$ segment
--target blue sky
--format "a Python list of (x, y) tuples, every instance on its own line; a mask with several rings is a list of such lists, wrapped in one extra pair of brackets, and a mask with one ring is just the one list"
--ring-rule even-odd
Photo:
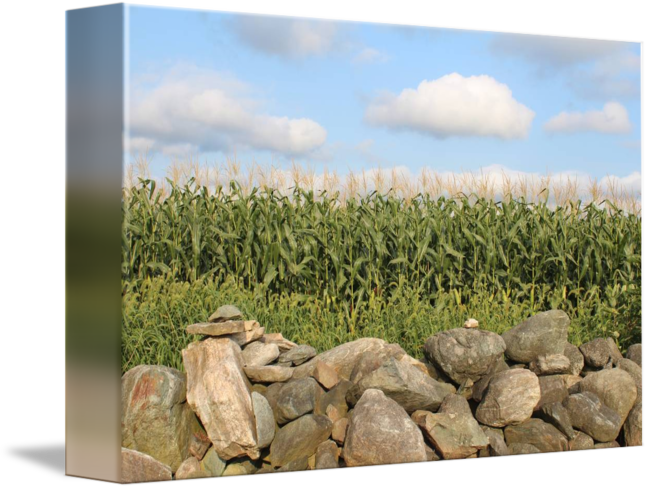
[[(343, 173), (378, 167), (405, 167), (414, 174), (424, 167), (443, 172), (473, 171), (496, 165), (518, 172), (552, 173), (571, 172), (602, 178), (606, 175), (629, 176), (641, 171), (640, 132), (640, 44), (467, 31), (271, 17), (131, 6), (129, 10), (129, 152), (150, 149), (154, 176), (163, 176), (170, 161), (193, 154), (203, 161), (222, 161), (236, 151), (240, 161), (253, 160), (288, 168), (292, 160), (312, 166), (319, 173), (325, 168)], [(640, 190), (640, 178), (631, 178)]]

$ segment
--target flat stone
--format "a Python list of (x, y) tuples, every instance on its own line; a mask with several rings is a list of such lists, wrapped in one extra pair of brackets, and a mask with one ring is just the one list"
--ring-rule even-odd
[(546, 375), (552, 375), (566, 373), (570, 372), (571, 368), (571, 362), (569, 358), (562, 354), (545, 354), (537, 357), (530, 363), (529, 367), (532, 372), (539, 376)]
[(594, 440), (588, 435), (580, 431), (575, 431), (575, 437), (571, 440), (569, 440), (569, 450), (574, 451), (590, 449), (594, 449)]
[(502, 356), (506, 348), (506, 344), (500, 336), (488, 331), (473, 329), (459, 328), (440, 332), (428, 338), (425, 343), (424, 350), (426, 357), (458, 385), (467, 379), (477, 381), (488, 372), (489, 367)]
[(128, 483), (156, 481), (172, 480), (172, 472), (170, 467), (158, 461), (149, 455), (131, 449), (121, 448), (121, 483)]
[(294, 369), (290, 367), (284, 367), (273, 365), (267, 365), (265, 366), (252, 366), (244, 367), (244, 371), (247, 377), (253, 382), (273, 383), (280, 382), (284, 382), (292, 378), (294, 371)]
[(603, 404), (598, 396), (591, 392), (583, 392), (570, 395), (563, 403), (569, 414), (573, 427), (587, 434), (598, 441), (605, 442), (614, 440), (618, 435), (622, 424), (620, 416), (617, 412)]
[(354, 410), (344, 443), (343, 456), (347, 466), (360, 466), (425, 461), (426, 457), (425, 443), (421, 431), (399, 404), (385, 395), (382, 391), (375, 389), (368, 389), (362, 395)]
[(277, 403), (275, 409), (275, 416), (279, 424), (284, 424), (297, 418), (313, 411), (319, 398), (324, 392), (315, 379), (308, 377), (309, 378), (291, 380), (283, 386), (278, 395)]
[(337, 372), (340, 378), (350, 380), (350, 376), (357, 361), (364, 352), (379, 352), (388, 345), (384, 340), (373, 338), (361, 338), (361, 339), (346, 343), (318, 355), (311, 360), (300, 366), (295, 368), (294, 378), (300, 378), (310, 376), (314, 368), (317, 361), (321, 361), (334, 368)]
[(550, 376), (543, 376), (538, 378), (540, 389), (540, 399), (533, 411), (537, 411), (541, 409), (546, 405), (561, 402), (569, 395), (568, 389), (566, 387), (565, 381), (561, 375), (554, 375)]
[(528, 370), (519, 369), (500, 372), (493, 376), (488, 386), (487, 391), (477, 409), (475, 415), (477, 420), (485, 425), (493, 427), (503, 427), (510, 424), (520, 423), (529, 418), (541, 397), (539, 382), (537, 376)]
[(327, 364), (319, 361), (315, 363), (314, 369), (312, 373), (313, 378), (317, 380), (325, 389), (329, 390), (333, 388), (340, 380), (337, 373), (335, 369), (331, 367)]
[(189, 325), (186, 329), (187, 333), (208, 336), (221, 336), (234, 333), (239, 333), (259, 328), (259, 322), (252, 320), (248, 321), (228, 321), (216, 323), (208, 322)]
[(277, 432), (270, 449), (270, 461), (274, 467), (279, 467), (287, 465), (289, 463), (302, 457), (308, 458), (315, 453), (317, 446), (329, 438), (332, 428), (332, 423), (326, 416), (320, 415), (307, 414), (285, 425)]
[(221, 337), (230, 339), (242, 347), (250, 343), (260, 339), (263, 336), (265, 329), (264, 327), (258, 327), (248, 331), (224, 335)]
[(255, 420), (251, 395), (248, 382), (242, 368), (243, 361), (240, 347), (230, 340), (223, 338), (208, 338), (203, 341), (192, 343), (182, 351), (183, 361), (187, 374), (187, 401), (202, 422), (212, 443), (220, 457), (226, 460), (244, 455), (254, 459), (258, 457)]
[(266, 398), (262, 395), (253, 391), (252, 396), (253, 407), (256, 423), (256, 436), (258, 449), (264, 448), (270, 445), (275, 435), (276, 424), (273, 411)]
[(572, 344), (567, 342), (564, 350), (563, 354), (569, 359), (570, 363), (569, 373), (575, 376), (579, 376), (584, 366), (584, 357), (581, 352), (579, 348)]
[(349, 422), (349, 418), (341, 418), (333, 424), (332, 432), (331, 436), (333, 440), (337, 442), (339, 445), (343, 445), (347, 432)]
[(277, 344), (265, 344), (257, 341), (250, 344), (244, 348), (242, 355), (244, 363), (244, 366), (266, 366), (278, 358), (280, 353)]
[(513, 443), (508, 445), (509, 451), (511, 455), (517, 455), (528, 454), (541, 453), (541, 451), (535, 446), (528, 443)]
[(642, 347), (641, 343), (631, 345), (627, 350), (626, 358), (632, 360), (638, 365), (642, 367)]
[(623, 428), (625, 446), (642, 446), (642, 403), (638, 402), (633, 408), (628, 415)]
[(243, 314), (241, 312), (236, 306), (232, 305), (224, 305), (220, 307), (210, 316), (208, 321), (215, 323), (227, 321), (236, 320), (243, 318)]
[(201, 460), (200, 465), (201, 470), (206, 473), (211, 477), (220, 477), (223, 473), (226, 467), (226, 461), (221, 458), (217, 453), (214, 447), (210, 447), (203, 459)]
[(292, 362), (292, 364), (296, 366), (304, 363), (317, 355), (316, 349), (308, 345), (298, 345), (287, 351), (282, 353), (279, 358), (279, 362)]
[(577, 386), (580, 392), (592, 392), (598, 396), (606, 406), (618, 413), (621, 419), (621, 423), (625, 420), (628, 414), (634, 405), (637, 397), (637, 391), (634, 379), (629, 373), (620, 368), (614, 368), (593, 373), (584, 378)]
[(198, 473), (199, 474), (203, 475), (201, 470), (200, 463), (195, 457), (191, 456), (181, 463), (179, 467), (174, 474), (174, 479), (179, 480), (197, 478)]
[(285, 339), (281, 333), (266, 333), (260, 338), (260, 342), (268, 344), (276, 344), (281, 352), (288, 351), (298, 345), (290, 340)]
[(319, 445), (316, 450), (315, 459), (315, 469), (322, 469), (339, 468), (339, 458), (341, 450), (333, 440), (327, 440)]
[(546, 422), (554, 426), (570, 440), (576, 437), (576, 433), (573, 429), (571, 419), (567, 410), (560, 401), (554, 403), (545, 405), (541, 411), (541, 418)]
[(563, 451), (568, 451), (568, 440), (563, 434), (552, 425), (536, 418), (532, 418), (518, 425), (506, 427), (504, 431), (506, 442), (509, 446), (514, 443), (525, 443), (535, 446), (541, 453)]
[(439, 382), (428, 376), (415, 367), (408, 363), (389, 358), (381, 367), (364, 376), (350, 388), (346, 397), (349, 404), (354, 405), (362, 396), (367, 389), (379, 389), (387, 396), (395, 401), (409, 413), (419, 410), (437, 410), (443, 400), (448, 394), (455, 393), (455, 389), (452, 385)]
[(539, 355), (563, 353), (567, 342), (568, 330), (570, 322), (569, 318), (565, 312), (558, 310), (551, 310), (534, 315), (501, 335), (506, 344), (506, 356), (512, 360), (527, 364), (534, 360)]
[(186, 402), (186, 374), (170, 367), (141, 365), (134, 368), (125, 373), (122, 378), (122, 446), (134, 450), (150, 455), (160, 462), (169, 466), (174, 473), (183, 461), (191, 455), (190, 447), (194, 453), (202, 455), (209, 445), (209, 440), (194, 413)]

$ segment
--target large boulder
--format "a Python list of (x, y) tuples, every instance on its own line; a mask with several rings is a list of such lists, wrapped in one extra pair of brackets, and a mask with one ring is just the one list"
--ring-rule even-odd
[(255, 419), (251, 394), (247, 380), (243, 370), (243, 361), (240, 347), (228, 338), (208, 338), (203, 341), (191, 343), (182, 353), (184, 365), (187, 372), (187, 401), (201, 420), (213, 445), (220, 457), (226, 460), (245, 455), (255, 459), (260, 455), (257, 445)]
[(536, 418), (532, 418), (518, 425), (506, 427), (504, 431), (506, 442), (509, 446), (514, 443), (534, 445), (541, 453), (563, 451), (568, 451), (568, 440), (560, 431), (550, 424)]
[(121, 448), (121, 483), (128, 483), (158, 481), (171, 480), (173, 475), (170, 467), (148, 455), (131, 449)]
[(505, 355), (516, 362), (529, 363), (541, 355), (563, 353), (566, 345), (570, 320), (566, 313), (560, 310), (551, 310), (534, 315), (501, 335), (506, 345)]
[(591, 373), (576, 385), (580, 392), (591, 392), (597, 395), (605, 405), (618, 413), (621, 419), (621, 423), (626, 419), (628, 414), (634, 405), (637, 397), (637, 390), (635, 382), (631, 375), (621, 368), (614, 368)]
[(447, 395), (455, 392), (455, 388), (451, 385), (436, 381), (409, 363), (390, 358), (381, 367), (366, 375), (350, 388), (347, 395), (348, 402), (353, 405), (360, 399), (365, 391), (369, 389), (378, 389), (402, 406), (409, 413), (419, 410), (437, 410), (443, 400)]
[(591, 437), (598, 441), (605, 442), (612, 441), (618, 436), (622, 422), (619, 414), (602, 403), (596, 394), (589, 391), (570, 395), (563, 403), (568, 412), (573, 427), (587, 434)]
[(343, 456), (347, 466), (359, 466), (411, 462), (426, 461), (426, 452), (423, 436), (419, 428), (409, 417), (405, 410), (381, 391), (376, 389), (369, 389), (364, 392), (356, 406), (350, 421), (346, 438), (344, 443)]
[(275, 410), (276, 418), (279, 424), (284, 424), (297, 418), (303, 415), (313, 411), (319, 398), (323, 393), (322, 389), (315, 379), (309, 377), (301, 379), (297, 379), (287, 382), (281, 389), (278, 395)]
[(193, 453), (189, 453), (192, 446), (203, 445), (203, 453), (209, 444), (204, 431), (194, 413), (186, 401), (186, 376), (181, 372), (170, 367), (140, 365), (125, 373), (122, 378), (122, 447), (145, 453), (168, 466), (175, 472), (182, 462), (191, 455), (202, 455), (200, 447)]
[(433, 363), (458, 385), (467, 379), (477, 381), (488, 372), (489, 368), (497, 359), (501, 358), (506, 348), (506, 344), (500, 336), (488, 331), (473, 329), (459, 328), (440, 332), (428, 338), (425, 343), (424, 349), (427, 359)]
[(281, 467), (304, 457), (308, 458), (315, 453), (318, 446), (323, 442), (329, 438), (332, 428), (332, 423), (326, 416), (320, 415), (307, 414), (283, 426), (276, 434), (270, 448), (270, 458), (271, 464), (275, 467)]
[(493, 427), (499, 427), (522, 422), (531, 416), (535, 407), (541, 398), (539, 382), (534, 373), (524, 369), (513, 369), (495, 374), (488, 385), (487, 391), (476, 410), (476, 419), (482, 424)]

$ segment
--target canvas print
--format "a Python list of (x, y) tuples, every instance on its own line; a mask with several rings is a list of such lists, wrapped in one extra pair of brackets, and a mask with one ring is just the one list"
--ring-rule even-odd
[(642, 445), (640, 49), (639, 43), (129, 6), (125, 8), (125, 99), (122, 201), (121, 461), (123, 482), (216, 477), (541, 453)]

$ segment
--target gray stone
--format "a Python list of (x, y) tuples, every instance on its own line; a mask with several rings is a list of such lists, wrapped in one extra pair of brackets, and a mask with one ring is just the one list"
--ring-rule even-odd
[(594, 440), (588, 435), (580, 431), (575, 431), (575, 437), (571, 440), (569, 440), (569, 450), (574, 451), (590, 449), (594, 449)]
[(277, 382), (269, 385), (263, 394), (269, 403), (270, 407), (275, 411), (275, 407), (276, 407), (279, 394), (282, 388), (286, 384), (283, 382)]
[(632, 360), (638, 365), (642, 367), (642, 347), (641, 343), (631, 345), (627, 350), (626, 358)]
[(498, 335), (488, 331), (473, 329), (459, 328), (440, 332), (428, 338), (425, 343), (424, 349), (427, 359), (433, 363), (458, 385), (467, 379), (477, 381), (488, 372), (489, 368), (497, 359), (501, 358), (506, 348), (505, 341)]
[(276, 425), (273, 411), (267, 399), (262, 395), (253, 391), (252, 396), (253, 407), (256, 423), (256, 428), (257, 446), (261, 449), (269, 446), (274, 438)]
[(608, 337), (606, 340), (610, 349), (610, 357), (614, 364), (616, 364), (619, 360), (623, 358), (623, 356), (621, 353), (617, 343), (616, 342), (613, 337)]
[(518, 425), (506, 427), (504, 431), (506, 442), (509, 446), (514, 443), (525, 443), (535, 446), (541, 453), (563, 451), (568, 451), (568, 440), (561, 432), (552, 425), (536, 418), (532, 418)]
[(536, 411), (542, 409), (545, 405), (563, 401), (569, 394), (569, 393), (562, 375), (553, 375), (551, 376), (543, 376), (538, 378), (541, 397), (534, 409)]
[(347, 396), (348, 403), (354, 405), (367, 389), (378, 389), (402, 406), (409, 413), (419, 410), (437, 410), (446, 395), (454, 393), (456, 389), (449, 384), (444, 384), (431, 378), (409, 363), (390, 358), (381, 367), (364, 376), (349, 389)]
[(600, 368), (605, 367), (610, 360), (611, 354), (610, 346), (606, 339), (602, 338), (597, 338), (580, 346), (580, 350), (584, 357), (586, 365), (587, 365), (593, 368)]
[(388, 360), (392, 358), (399, 360), (406, 356), (406, 352), (397, 344), (386, 344), (379, 352), (371, 351), (362, 353), (355, 364), (349, 379), (351, 382), (356, 384), (361, 378), (379, 368)]
[(284, 382), (292, 378), (294, 371), (294, 369), (290, 367), (285, 367), (273, 365), (267, 365), (265, 366), (254, 366), (244, 367), (244, 371), (249, 379), (254, 382), (273, 383), (280, 382)]
[(571, 370), (571, 362), (569, 358), (562, 354), (544, 354), (546, 355), (541, 355), (531, 362), (529, 366), (530, 370), (539, 376), (544, 375), (552, 375), (565, 373), (569, 373)]
[(285, 339), (281, 333), (266, 333), (261, 337), (259, 341), (266, 344), (276, 344), (281, 352), (287, 351), (297, 346), (297, 344), (286, 339)]
[(339, 463), (340, 449), (335, 442), (331, 440), (327, 440), (319, 445), (316, 450), (315, 459), (315, 469), (320, 469), (339, 468)]
[(628, 415), (627, 419), (625, 421), (623, 429), (625, 446), (642, 446), (642, 403), (638, 401)]
[(187, 401), (202, 422), (212, 443), (220, 457), (226, 460), (244, 455), (254, 458), (260, 456), (257, 446), (255, 420), (251, 395), (249, 385), (242, 369), (243, 362), (240, 347), (230, 340), (222, 338), (208, 338), (203, 341), (191, 343), (182, 353), (184, 365), (187, 372)]
[(402, 407), (379, 390), (375, 389), (369, 389), (364, 392), (356, 406), (350, 422), (347, 435), (344, 443), (343, 456), (347, 466), (357, 466), (426, 461), (425, 445), (422, 433), (418, 427), (409, 417)]
[(619, 414), (601, 402), (597, 395), (591, 392), (583, 392), (570, 395), (563, 403), (569, 414), (573, 427), (587, 434), (598, 441), (605, 442), (614, 440), (618, 435), (622, 422)]
[(617, 368), (623, 370), (629, 374), (634, 381), (637, 391), (637, 397), (634, 405), (641, 403), (642, 399), (642, 367), (641, 367), (631, 360), (623, 358), (617, 361)]
[(209, 445), (206, 435), (194, 413), (186, 402), (186, 375), (170, 367), (141, 365), (126, 372), (122, 378), (122, 446), (134, 450), (147, 454), (171, 468), (174, 473), (183, 461), (192, 454), (202, 455)]
[(614, 368), (593, 373), (584, 378), (577, 386), (580, 392), (592, 392), (598, 396), (606, 406), (618, 413), (621, 419), (621, 423), (625, 420), (628, 414), (634, 405), (637, 397), (637, 391), (634, 379), (629, 373), (620, 368)]
[(535, 407), (541, 398), (539, 382), (535, 374), (527, 370), (521, 369), (516, 369), (498, 373), (493, 376), (488, 386), (487, 391), (477, 409), (475, 415), (477, 420), (483, 424), (493, 427), (503, 427), (510, 424), (519, 423), (529, 418), (532, 414)]
[(236, 306), (232, 305), (223, 305), (216, 310), (209, 318), (208, 322), (217, 323), (227, 321), (237, 320), (243, 318), (243, 314)]
[(511, 455), (531, 454), (538, 453), (542, 452), (535, 446), (528, 443), (513, 443), (508, 445), (509, 451)]
[(279, 424), (284, 424), (297, 418), (313, 411), (319, 398), (324, 392), (315, 379), (308, 377), (309, 378), (291, 380), (283, 386), (278, 395), (277, 403), (275, 409), (276, 418)]
[(226, 467), (222, 475), (224, 476), (247, 475), (256, 473), (259, 467), (251, 461), (247, 459), (240, 459), (236, 461), (231, 461)]
[(229, 334), (221, 336), (221, 337), (230, 339), (241, 347), (260, 339), (264, 335), (265, 327), (255, 327), (249, 331), (245, 331), (236, 333)]
[(563, 353), (567, 340), (570, 319), (565, 312), (558, 310), (551, 310), (534, 315), (501, 335), (506, 344), (506, 356), (512, 360), (528, 364), (540, 355)]
[(186, 329), (189, 334), (193, 334), (209, 336), (221, 336), (236, 333), (240, 333), (253, 330), (260, 327), (258, 322), (253, 320), (248, 321), (230, 321), (215, 323), (210, 322), (204, 323), (200, 323), (189, 325)]
[(485, 426), (481, 426), (481, 428), (485, 434), (488, 440), (488, 448), (480, 450), (480, 456), (503, 456), (510, 455), (510, 451), (505, 441), (502, 430)]
[(265, 344), (257, 341), (250, 344), (244, 348), (242, 355), (244, 363), (244, 366), (264, 366), (269, 364), (278, 358), (280, 353), (277, 344)]
[(172, 480), (172, 472), (170, 467), (148, 455), (131, 449), (121, 448), (121, 483), (128, 483)]
[(280, 362), (292, 362), (293, 365), (300, 365), (304, 363), (317, 355), (316, 349), (308, 345), (298, 345), (293, 348), (281, 354), (278, 360)]
[(569, 359), (570, 363), (570, 367), (568, 373), (572, 375), (579, 375), (582, 370), (584, 366), (584, 357), (579, 348), (572, 344), (567, 342), (563, 351), (563, 355)]
[(210, 447), (206, 454), (203, 458), (200, 463), (200, 467), (203, 472), (207, 473), (211, 477), (218, 477), (222, 475), (226, 467), (226, 462), (219, 456), (214, 447)]
[(499, 358), (492, 364), (484, 376), (472, 386), (472, 399), (477, 402), (481, 401), (493, 376), (498, 373), (509, 370), (509, 367), (503, 358)]
[(335, 408), (341, 417), (347, 416), (348, 410), (348, 405), (346, 399), (347, 393), (353, 384), (349, 381), (345, 380), (341, 380), (336, 386), (329, 391), (321, 395), (319, 399), (317, 399), (317, 404), (315, 410), (315, 414), (327, 414), (328, 410), (330, 406)]
[(542, 409), (541, 414), (541, 418), (548, 423), (553, 425), (570, 440), (576, 437), (576, 433), (573, 429), (571, 419), (567, 410), (560, 401), (554, 403), (545, 405)]
[(270, 449), (270, 461), (274, 467), (280, 467), (303, 457), (308, 458), (315, 453), (317, 446), (329, 438), (332, 428), (332, 423), (326, 416), (320, 415), (307, 414), (285, 425), (277, 432)]

